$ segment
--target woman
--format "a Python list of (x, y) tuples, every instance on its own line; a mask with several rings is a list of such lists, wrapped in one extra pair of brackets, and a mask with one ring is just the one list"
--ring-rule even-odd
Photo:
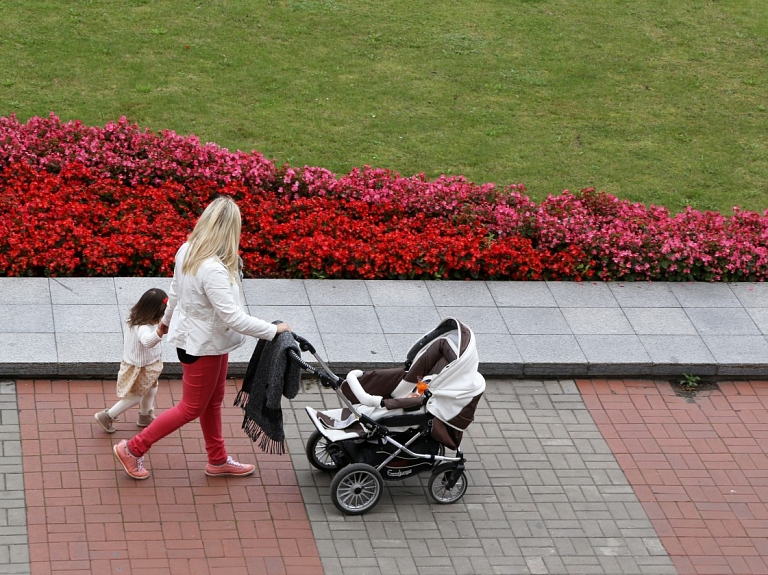
[(143, 465), (143, 457), (153, 444), (196, 418), (200, 420), (208, 458), (205, 473), (210, 476), (244, 476), (252, 474), (256, 466), (237, 462), (227, 455), (222, 432), (221, 412), (227, 376), (228, 354), (243, 343), (246, 335), (271, 341), (277, 333), (291, 330), (286, 323), (273, 324), (245, 314), (240, 305), (239, 244), (241, 229), (241, 216), (237, 205), (230, 197), (219, 197), (205, 209), (188, 240), (177, 252), (173, 279), (168, 296), (168, 304), (159, 329), (168, 332), (168, 341), (176, 346), (183, 373), (182, 399), (179, 404), (161, 414), (139, 434), (128, 441), (124, 440), (115, 445), (113, 451), (127, 473), (134, 479), (147, 479), (149, 472)]

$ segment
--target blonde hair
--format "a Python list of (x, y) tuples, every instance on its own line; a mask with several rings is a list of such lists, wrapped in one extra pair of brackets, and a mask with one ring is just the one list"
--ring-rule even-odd
[(239, 207), (229, 196), (220, 196), (208, 205), (199, 219), (188, 239), (189, 246), (181, 270), (183, 274), (195, 275), (204, 261), (210, 258), (216, 258), (229, 270), (230, 282), (234, 283), (238, 274), (238, 253), (241, 230), (241, 217)]

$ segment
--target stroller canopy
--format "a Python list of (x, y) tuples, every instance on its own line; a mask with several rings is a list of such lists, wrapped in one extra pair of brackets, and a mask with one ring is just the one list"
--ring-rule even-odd
[[(430, 398), (427, 403), (427, 410), (446, 425), (458, 431), (464, 431), (473, 420), (477, 404), (485, 389), (485, 380), (478, 371), (479, 362), (475, 337), (471, 329), (454, 318), (446, 318), (436, 328), (421, 338), (408, 352), (406, 367), (410, 373), (416, 372), (419, 376), (435, 374), (429, 383)], [(438, 370), (429, 368), (424, 364), (442, 367)], [(438, 353), (441, 357), (435, 358)]]

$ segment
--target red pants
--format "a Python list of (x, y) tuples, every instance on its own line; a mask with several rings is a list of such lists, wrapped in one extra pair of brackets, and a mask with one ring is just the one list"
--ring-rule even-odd
[(182, 363), (183, 377), (182, 399), (178, 404), (160, 414), (151, 424), (128, 442), (129, 449), (137, 457), (143, 456), (154, 443), (177, 430), (194, 419), (199, 418), (209, 462), (214, 465), (226, 462), (227, 454), (222, 433), (222, 423), (221, 414), (226, 384), (228, 361), (228, 354), (214, 356), (201, 356), (196, 362), (189, 364)]

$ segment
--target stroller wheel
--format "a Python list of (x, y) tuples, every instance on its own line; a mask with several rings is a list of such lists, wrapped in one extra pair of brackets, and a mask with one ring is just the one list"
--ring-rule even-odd
[(462, 470), (454, 485), (450, 488), (446, 487), (456, 466), (449, 464), (438, 467), (431, 476), (428, 483), (428, 492), (430, 496), (436, 503), (443, 504), (448, 504), (453, 503), (462, 498), (466, 491), (468, 486), (465, 472)]
[(335, 506), (346, 515), (362, 515), (374, 507), (381, 497), (383, 488), (383, 480), (379, 472), (373, 467), (367, 464), (356, 463), (344, 467), (336, 474), (331, 485), (331, 498)]
[(335, 471), (338, 466), (328, 452), (329, 440), (318, 431), (316, 430), (311, 434), (306, 446), (306, 454), (309, 461), (312, 466), (319, 470), (328, 472)]

